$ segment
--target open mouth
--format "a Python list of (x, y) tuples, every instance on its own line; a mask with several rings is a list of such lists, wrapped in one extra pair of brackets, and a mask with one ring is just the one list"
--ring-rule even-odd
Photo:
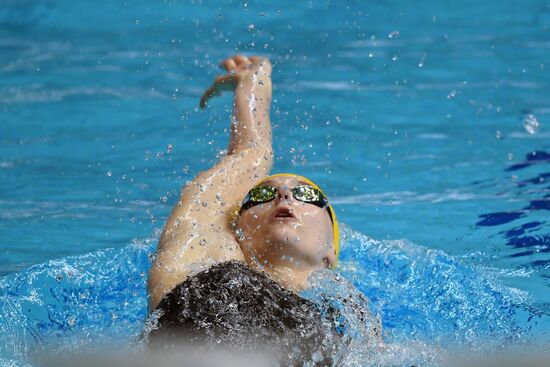
[(280, 207), (282, 208), (277, 208), (272, 217), (274, 219), (296, 219), (296, 217), (293, 213), (291, 209), (284, 207)]

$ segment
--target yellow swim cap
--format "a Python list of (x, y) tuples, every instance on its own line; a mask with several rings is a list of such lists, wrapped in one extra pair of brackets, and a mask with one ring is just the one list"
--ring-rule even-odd
[[(334, 247), (336, 258), (336, 263), (333, 265), (335, 266), (338, 260), (339, 252), (339, 227), (335, 212), (329, 202), (328, 207), (328, 212), (331, 218), (333, 230), (333, 239)], [(268, 180), (272, 178), (279, 177), (295, 177), (300, 180), (305, 182), (324, 193), (322, 189), (312, 181), (307, 178), (303, 176), (291, 173), (281, 173), (275, 174), (269, 176), (261, 180), (253, 186), (255, 187)]]

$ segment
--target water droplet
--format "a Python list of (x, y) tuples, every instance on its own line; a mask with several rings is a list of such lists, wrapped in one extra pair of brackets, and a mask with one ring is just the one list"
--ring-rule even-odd
[(235, 234), (237, 238), (239, 241), (243, 241), (245, 238), (244, 232), (243, 232), (241, 228), (237, 228), (235, 231)]
[(108, 171), (107, 174), (107, 176), (111, 177), (112, 176), (112, 172), (110, 171)]
[(523, 121), (523, 125), (526, 131), (530, 134), (536, 134), (540, 128), (541, 124), (540, 123), (533, 114), (528, 114), (524, 117)]
[(320, 353), (322, 352), (318, 350), (314, 352), (311, 357), (312, 361), (318, 363), (322, 362), (324, 358), (322, 353)]
[(400, 34), (399, 31), (394, 31), (388, 34), (388, 38), (393, 39), (393, 38), (397, 38), (399, 35)]
[(173, 149), (173, 145), (172, 144), (168, 144), (167, 149), (167, 153), (171, 153), (172, 149)]
[(495, 135), (496, 139), (500, 139), (502, 138), (502, 134), (500, 130), (496, 130)]
[(371, 58), (375, 55), (371, 52), (369, 52), (368, 57)]
[(392, 58), (392, 61), (397, 61), (398, 60), (398, 56), (396, 55), (395, 54)]
[(508, 153), (507, 155), (507, 159), (509, 160), (513, 160), (514, 156), (513, 153)]
[(74, 326), (76, 323), (76, 319), (74, 317), (70, 317), (67, 321), (68, 325), (70, 326)]
[(255, 25), (253, 24), (249, 24), (248, 27), (248, 31), (253, 31), (255, 29)]
[(456, 90), (452, 90), (447, 96), (447, 99), (453, 99), (457, 96), (458, 92)]
[(203, 201), (202, 204), (203, 207), (207, 207), (208, 205), (207, 201)]

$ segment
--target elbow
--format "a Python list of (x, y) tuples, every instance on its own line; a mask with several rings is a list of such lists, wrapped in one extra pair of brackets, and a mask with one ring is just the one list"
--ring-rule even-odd
[(273, 150), (271, 144), (267, 145), (263, 145), (255, 144), (251, 143), (249, 146), (240, 148), (231, 149), (227, 152), (227, 156), (236, 156), (246, 158), (250, 157), (254, 157), (261, 158), (262, 161), (272, 164), (274, 157)]

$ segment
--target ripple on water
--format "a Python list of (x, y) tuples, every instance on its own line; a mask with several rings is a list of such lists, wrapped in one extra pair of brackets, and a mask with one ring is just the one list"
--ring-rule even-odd
[[(341, 260), (337, 271), (360, 292), (358, 296), (366, 295), (371, 301), (361, 301), (382, 324), (383, 334), (387, 344), (387, 353), (380, 356), (380, 360), (413, 362), (433, 358), (432, 348), (453, 345), (469, 346), (474, 345), (495, 346), (520, 338), (525, 331), (514, 321), (514, 314), (526, 300), (512, 289), (503, 286), (494, 273), (466, 265), (440, 251), (430, 250), (405, 241), (377, 241), (342, 225), (343, 238)], [(31, 350), (38, 348), (71, 348), (75, 346), (96, 345), (97, 340), (115, 341), (118, 345), (131, 342), (140, 335), (147, 312), (146, 289), (146, 276), (158, 235), (118, 250), (104, 250), (77, 257), (70, 257), (31, 267), (26, 271), (0, 278), (0, 353), (7, 358), (23, 361)], [(361, 343), (351, 344), (349, 364), (373, 354)], [(327, 292), (333, 292), (337, 287), (324, 287)], [(350, 330), (362, 325), (352, 322)]]
[(467, 201), (483, 199), (488, 199), (500, 197), (496, 195), (475, 193), (464, 189), (451, 189), (438, 193), (420, 193), (412, 191), (389, 192), (377, 193), (370, 193), (355, 195), (333, 197), (330, 201), (334, 204), (346, 204), (371, 205), (397, 205), (413, 203), (436, 203), (452, 201)]
[(62, 101), (68, 98), (78, 96), (105, 96), (126, 99), (142, 97), (146, 95), (152, 98), (167, 98), (167, 96), (160, 92), (149, 88), (125, 88), (89, 87), (82, 86), (62, 88), (52, 88), (37, 86), (29, 87), (12, 87), (0, 89), (0, 104), (17, 104), (34, 103), (57, 102)]

